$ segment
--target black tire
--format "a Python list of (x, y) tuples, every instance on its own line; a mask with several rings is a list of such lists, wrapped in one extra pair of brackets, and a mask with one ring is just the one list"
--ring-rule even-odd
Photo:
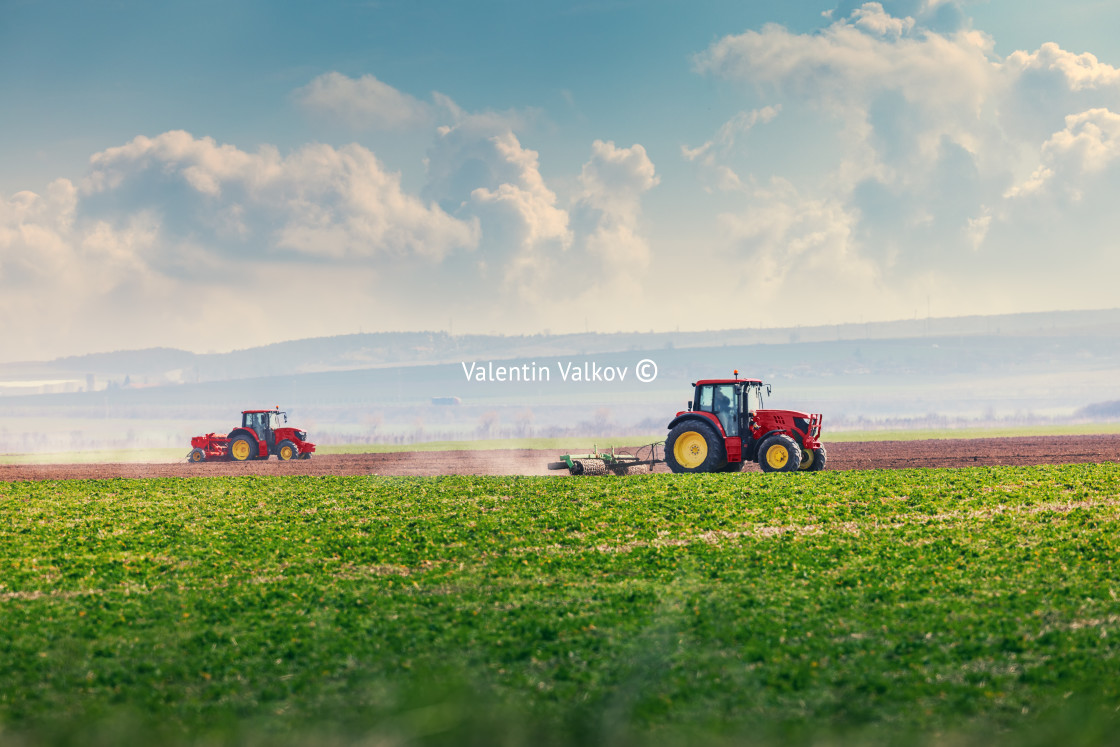
[[(258, 449), (258, 445), (251, 440), (248, 436), (240, 435), (230, 441), (228, 449), (228, 453), (232, 461), (244, 462), (253, 459), (257, 456)], [(240, 445), (244, 443), (244, 448)]]
[(801, 462), (801, 449), (791, 437), (785, 434), (774, 434), (765, 439), (759, 447), (758, 457), (759, 465), (764, 472), (790, 472), (797, 471)]
[(193, 448), (188, 457), (189, 462), (194, 463), (199, 463), (205, 461), (206, 455), (202, 449), (198, 448)]
[(286, 439), (277, 444), (276, 451), (277, 456), (280, 461), (287, 461), (299, 458), (299, 452), (298, 447), (291, 441)]
[(310, 460), (312, 456), (312, 452), (305, 452), (307, 453), (302, 453), (299, 458), (302, 459), (306, 460)]
[(723, 471), (727, 465), (726, 453), (723, 441), (712, 426), (698, 420), (687, 420), (674, 427), (669, 433), (665, 446), (665, 460), (673, 473), (709, 473)]
[(805, 471), (819, 471), (825, 469), (827, 458), (826, 449), (822, 446), (811, 450), (802, 452), (802, 462), (799, 469)]

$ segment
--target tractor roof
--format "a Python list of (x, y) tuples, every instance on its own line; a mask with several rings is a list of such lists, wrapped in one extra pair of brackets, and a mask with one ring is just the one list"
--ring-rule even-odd
[(714, 379), (700, 380), (694, 383), (694, 386), (702, 385), (721, 384), (752, 384), (761, 385), (764, 383), (760, 380), (754, 379), (737, 378), (735, 379)]
[(242, 411), (242, 414), (255, 413), (274, 413), (285, 412), (278, 409), (280, 408), (275, 408), (273, 409), (251, 409)]

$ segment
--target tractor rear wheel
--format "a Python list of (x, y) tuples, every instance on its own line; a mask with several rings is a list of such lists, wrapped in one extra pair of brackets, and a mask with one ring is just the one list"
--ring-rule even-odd
[(785, 434), (775, 434), (764, 440), (759, 449), (759, 462), (761, 469), (765, 472), (793, 472), (799, 468), (801, 461), (801, 449), (791, 437)]
[(231, 460), (240, 462), (247, 461), (253, 458), (257, 450), (256, 445), (246, 436), (243, 435), (235, 437), (229, 444), (228, 451)]
[(689, 420), (675, 426), (669, 433), (665, 447), (665, 460), (673, 473), (710, 473), (724, 470), (727, 464), (726, 454), (723, 442), (712, 426), (697, 420)]
[(192, 463), (199, 463), (205, 461), (206, 456), (204, 451), (199, 448), (194, 448), (188, 456), (188, 460)]
[(280, 461), (287, 461), (298, 458), (299, 452), (295, 444), (289, 440), (283, 440), (278, 444), (276, 453)]
[(826, 464), (827, 456), (826, 449), (822, 446), (811, 450), (802, 450), (802, 460), (798, 470), (807, 471), (819, 471), (824, 469)]

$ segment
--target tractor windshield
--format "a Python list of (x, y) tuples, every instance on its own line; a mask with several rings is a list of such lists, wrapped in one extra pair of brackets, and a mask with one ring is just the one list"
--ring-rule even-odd
[(270, 429), (275, 430), (281, 427), (280, 413), (277, 413), (269, 413), (269, 425)]

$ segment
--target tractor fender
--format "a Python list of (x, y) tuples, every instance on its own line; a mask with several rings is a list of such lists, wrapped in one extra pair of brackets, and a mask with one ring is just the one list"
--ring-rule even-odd
[(667, 426), (667, 430), (670, 430), (680, 423), (690, 420), (694, 420), (704, 422), (715, 428), (720, 438), (727, 438), (721, 423), (715, 415), (710, 413), (692, 411), (677, 415)]
[[(237, 427), (230, 432), (228, 436), (230, 443), (235, 438), (239, 436), (245, 436), (249, 438), (251, 442), (257, 445), (257, 452), (255, 456), (261, 456), (261, 447), (263, 443), (254, 430), (241, 427)], [(267, 449), (264, 455), (267, 457)]]

